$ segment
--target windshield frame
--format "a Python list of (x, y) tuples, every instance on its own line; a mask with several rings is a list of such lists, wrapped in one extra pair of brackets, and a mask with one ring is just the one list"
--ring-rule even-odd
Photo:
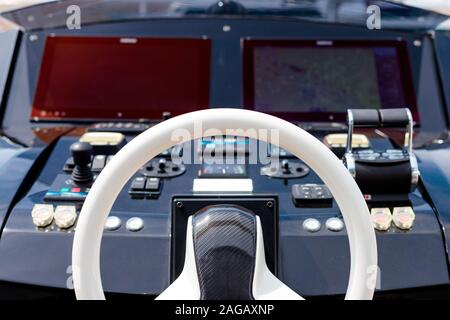
[(356, 25), (366, 27), (372, 10), (379, 10), (383, 30), (407, 30), (412, 31), (439, 30), (450, 30), (449, 17), (436, 12), (408, 6), (396, 2), (373, 0), (366, 1), (350, 0), (282, 0), (278, 1), (268, 0), (241, 0), (237, 1), (195, 0), (187, 1), (161, 0), (56, 0), (1, 13), (0, 16), (11, 21), (25, 31), (33, 31), (47, 29), (68, 27), (68, 18), (79, 10), (81, 23), (85, 25), (120, 22), (134, 20), (161, 18), (203, 18), (220, 17), (271, 18), (291, 20), (304, 20), (332, 24)]

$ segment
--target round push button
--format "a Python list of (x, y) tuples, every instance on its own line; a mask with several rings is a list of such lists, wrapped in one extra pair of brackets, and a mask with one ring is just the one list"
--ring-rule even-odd
[(53, 207), (52, 205), (44, 204), (35, 204), (32, 210), (32, 218), (34, 225), (41, 228), (49, 225), (52, 223), (54, 216), (54, 212)]
[(321, 223), (316, 219), (312, 218), (307, 218), (303, 223), (303, 227), (306, 231), (311, 232), (315, 232), (319, 231), (321, 227)]
[(56, 225), (61, 229), (65, 229), (69, 228), (73, 226), (77, 218), (76, 209), (74, 206), (68, 206), (62, 205), (56, 207), (54, 216)]
[(106, 221), (105, 224), (104, 229), (109, 231), (113, 231), (119, 229), (121, 225), (121, 219), (116, 216), (109, 216)]
[(132, 217), (127, 221), (126, 226), (127, 230), (134, 232), (140, 231), (144, 226), (144, 222), (141, 218), (137, 217)]
[(332, 217), (332, 218), (327, 219), (326, 224), (327, 229), (331, 231), (336, 232), (342, 231), (344, 227), (344, 223), (341, 219), (336, 217)]

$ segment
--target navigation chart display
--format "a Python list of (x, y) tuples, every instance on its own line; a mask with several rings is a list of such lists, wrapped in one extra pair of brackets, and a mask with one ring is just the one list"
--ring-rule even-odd
[(362, 43), (345, 41), (336, 42), (296, 41), (247, 40), (244, 46), (244, 105), (249, 108), (295, 120), (338, 120), (350, 108), (380, 108), (409, 107), (414, 110), (415, 104), (411, 96), (411, 90), (405, 82), (405, 68), (401, 63), (398, 42), (366, 42)]

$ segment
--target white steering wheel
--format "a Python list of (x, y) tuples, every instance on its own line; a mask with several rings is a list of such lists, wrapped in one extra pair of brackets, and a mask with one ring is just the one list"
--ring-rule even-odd
[[(331, 191), (342, 213), (347, 228), (351, 257), (350, 278), (345, 299), (372, 299), (374, 293), (377, 268), (377, 250), (375, 234), (367, 206), (360, 190), (352, 177), (342, 163), (329, 149), (313, 136), (295, 125), (273, 116), (253, 111), (238, 109), (208, 109), (185, 114), (170, 119), (156, 125), (136, 137), (120, 150), (97, 177), (85, 201), (79, 217), (74, 238), (72, 257), (74, 287), (77, 299), (105, 299), (100, 274), (100, 246), (105, 222), (115, 200), (123, 187), (136, 171), (151, 159), (176, 144), (212, 135), (225, 134), (227, 130), (236, 129), (233, 134), (266, 141), (267, 137), (263, 135), (257, 136), (258, 130), (279, 130), (279, 146), (287, 150), (303, 161), (314, 170)], [(182, 138), (175, 142), (171, 134), (178, 129), (183, 129), (190, 133), (190, 137)]]

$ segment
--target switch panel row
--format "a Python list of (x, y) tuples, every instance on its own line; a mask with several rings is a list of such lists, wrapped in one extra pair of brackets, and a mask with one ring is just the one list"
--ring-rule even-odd
[(134, 178), (131, 184), (130, 188), (128, 192), (133, 198), (157, 198), (161, 191), (161, 183), (160, 179), (155, 177), (150, 177), (148, 178), (141, 176)]
[(327, 186), (320, 184), (294, 184), (292, 187), (292, 197), (294, 202), (297, 207), (331, 207), (332, 205), (333, 197)]

